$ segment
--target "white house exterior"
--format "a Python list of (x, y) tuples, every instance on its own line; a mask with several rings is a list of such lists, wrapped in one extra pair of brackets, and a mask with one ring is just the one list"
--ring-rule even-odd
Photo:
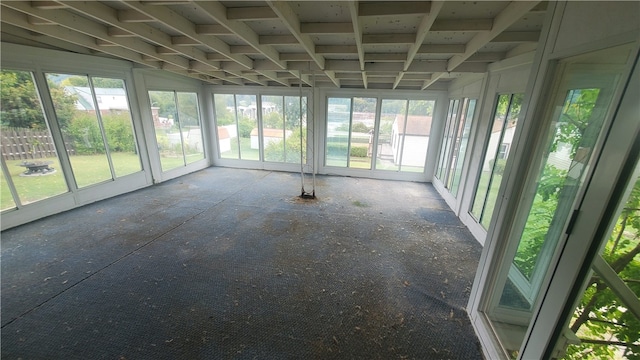
[[(94, 88), (98, 107), (101, 112), (117, 110), (124, 111), (129, 111), (129, 106), (126, 94), (125, 89), (121, 88)], [(96, 111), (90, 88), (88, 87), (70, 86), (66, 86), (65, 91), (70, 94), (77, 96), (76, 103), (76, 109), (86, 111)]]
[(397, 115), (392, 127), (391, 143), (393, 154), (393, 160), (395, 165), (418, 166), (422, 167), (425, 163), (431, 127), (432, 117), (430, 116), (409, 115), (405, 127), (405, 118), (401, 115)]
[[(273, 129), (265, 128), (263, 130), (264, 146), (265, 148), (272, 143), (275, 143), (287, 138), (291, 135), (292, 131), (290, 130), (277, 129)], [(259, 138), (258, 140), (259, 133), (257, 128), (254, 128), (250, 134), (251, 140), (250, 138), (251, 148), (254, 149), (259, 149)]]

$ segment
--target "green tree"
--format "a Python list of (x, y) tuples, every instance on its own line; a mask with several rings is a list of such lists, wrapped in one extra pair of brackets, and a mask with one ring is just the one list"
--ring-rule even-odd
[(46, 129), (40, 101), (37, 94), (30, 72), (2, 70), (0, 74), (0, 90), (1, 96), (0, 119), (2, 126), (6, 126), (20, 128), (29, 128), (41, 130)]
[(114, 113), (101, 116), (109, 148), (111, 152), (136, 152), (134, 136), (131, 124), (131, 120), (128, 113)]
[(431, 100), (409, 100), (409, 115), (429, 116), (433, 116), (433, 109), (435, 102)]
[(374, 113), (375, 113), (377, 99), (375, 98), (364, 98), (357, 97), (353, 98), (353, 112)]
[(306, 118), (305, 110), (306, 112), (306, 98), (303, 97), (302, 102), (302, 107), (303, 111), (301, 119), (300, 104), (300, 98), (297, 96), (286, 96), (284, 100), (285, 106), (284, 110), (285, 120), (285, 128), (289, 130), (297, 130), (300, 126), (300, 121), (302, 121), (302, 125), (304, 126)]
[[(93, 86), (96, 88), (123, 88), (123, 80), (119, 79), (106, 78), (92, 77)], [(84, 76), (70, 76), (60, 82), (60, 86), (67, 86), (88, 87), (89, 85), (88, 77)]]
[(275, 111), (269, 113), (264, 116), (263, 117), (263, 124), (265, 128), (278, 129), (282, 129), (283, 124), (283, 120), (279, 112)]
[(176, 104), (174, 95), (174, 91), (150, 91), (149, 94), (151, 105), (159, 108), (159, 116), (169, 118), (173, 118), (176, 113)]
[(238, 124), (238, 133), (240, 137), (245, 138), (249, 138), (250, 136), (251, 131), (256, 127), (255, 121), (252, 119), (247, 117), (243, 117), (239, 119)]
[(97, 120), (95, 115), (85, 112), (78, 111), (76, 115), (69, 123), (64, 132), (73, 138), (77, 154), (82, 155), (90, 155), (104, 153), (104, 144)]
[[(612, 358), (616, 356), (616, 346), (620, 347), (624, 357), (631, 359), (640, 359), (640, 323), (599, 277), (594, 275), (589, 281), (585, 292), (577, 307), (570, 329), (582, 340), (581, 345), (573, 345), (568, 348), (566, 359), (593, 359)], [(514, 263), (526, 277), (532, 274), (541, 249), (553, 221), (558, 204), (565, 191), (575, 191), (575, 180), (565, 171), (547, 163), (540, 178), (534, 200)], [(568, 91), (562, 112), (556, 124), (554, 138), (550, 145), (550, 151), (556, 151), (563, 143), (570, 147), (570, 157), (574, 166), (582, 163), (580, 148), (588, 153), (590, 145), (595, 143), (604, 115), (596, 113), (596, 103), (599, 93), (599, 89), (577, 89)], [(640, 180), (635, 185), (630, 197), (606, 245), (603, 257), (612, 268), (636, 295), (640, 297), (640, 233)], [(514, 97), (508, 110), (501, 96), (497, 106), (499, 115), (519, 113), (521, 102)]]
[(197, 94), (194, 93), (178, 92), (177, 95), (178, 102), (179, 120), (183, 128), (188, 127), (200, 127), (200, 121), (198, 101)]
[[(306, 136), (303, 136), (302, 143), (301, 142), (300, 135), (301, 129), (299, 128), (293, 130), (291, 134), (284, 140), (273, 142), (266, 146), (264, 152), (266, 161), (278, 162), (299, 163), (301, 154), (301, 148), (306, 149)], [(306, 128), (302, 128), (303, 135), (306, 133)]]
[(235, 124), (235, 115), (224, 106), (220, 104), (216, 103), (216, 112), (215, 110), (216, 116), (216, 122), (217, 126), (221, 126)]

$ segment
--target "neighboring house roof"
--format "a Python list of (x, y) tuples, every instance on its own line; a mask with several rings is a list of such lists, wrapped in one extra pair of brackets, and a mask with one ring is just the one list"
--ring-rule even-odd
[[(264, 128), (263, 131), (263, 136), (265, 137), (278, 138), (283, 138), (284, 132), (283, 134), (283, 129), (276, 129)], [(253, 136), (258, 136), (258, 130), (259, 129), (255, 128), (251, 131), (250, 135)], [(290, 129), (285, 131), (290, 132)]]
[[(71, 86), (66, 86), (65, 89), (69, 94), (77, 95), (76, 108), (83, 110), (95, 110), (90, 88), (89, 87)], [(126, 93), (124, 88), (94, 88), (95, 93), (97, 98), (104, 96), (119, 97), (126, 98)], [(121, 109), (128, 109), (127, 107), (119, 106), (113, 106), (117, 104), (115, 102), (111, 103), (104, 103), (99, 107), (103, 110), (114, 109), (114, 108)]]
[(218, 129), (218, 138), (221, 139), (225, 139), (230, 138), (230, 135), (228, 130), (226, 127), (222, 127), (220, 126), (216, 129)]
[[(492, 128), (491, 132), (494, 133), (501, 132), (503, 127), (503, 121), (501, 118), (501, 120), (493, 122)], [(516, 126), (517, 122), (517, 118), (513, 119), (511, 119), (507, 125), (506, 128), (512, 128)]]
[(429, 136), (431, 128), (432, 118), (431, 116), (427, 116), (409, 115), (407, 123), (405, 130), (405, 120), (404, 116), (399, 116), (395, 118), (398, 124), (398, 128), (399, 134), (402, 134), (418, 136)]
[(66, 86), (65, 91), (72, 95), (76, 95), (76, 108), (83, 110), (94, 110), (93, 102), (92, 98), (91, 93), (88, 87), (80, 87)]

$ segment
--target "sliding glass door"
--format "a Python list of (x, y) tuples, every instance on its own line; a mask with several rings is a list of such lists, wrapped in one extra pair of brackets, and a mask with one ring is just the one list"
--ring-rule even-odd
[(466, 98), (461, 100), (451, 100), (445, 126), (445, 135), (441, 146), (437, 169), (435, 175), (449, 191), (456, 198), (461, 178), (463, 165), (466, 154), (475, 108), (476, 100)]
[[(614, 93), (618, 87), (622, 66), (627, 61), (629, 50), (612, 49), (605, 51), (565, 59), (558, 62), (556, 79), (542, 122), (547, 130), (543, 137), (545, 143), (537, 149), (524, 186), (527, 190), (522, 193), (508, 236), (508, 245), (499, 260), (501, 265), (495, 274), (495, 279), (484, 293), (486, 307), (484, 311), (507, 356), (517, 358), (528, 327), (532, 320), (535, 307), (545, 293), (543, 283), (553, 272), (553, 259), (558, 257), (564, 243), (572, 240), (573, 226), (578, 215), (592, 210), (581, 207), (591, 199), (585, 194), (589, 185), (594, 185), (591, 178), (603, 143), (616, 140), (607, 137), (613, 110)], [(500, 155), (499, 145), (494, 154)], [(600, 63), (606, 58), (606, 65)], [(510, 96), (509, 105), (514, 101)]]
[(306, 163), (307, 143), (307, 96), (279, 95), (232, 94), (213, 94), (217, 138), (217, 144), (220, 159), (257, 161), (272, 163), (300, 164), (301, 160)]
[(204, 145), (197, 94), (192, 92), (160, 91), (149, 91), (149, 96), (155, 134), (161, 166), (163, 172), (185, 166), (191, 163), (204, 159)]
[(354, 97), (350, 98), (330, 97), (327, 100), (327, 121), (325, 151), (325, 166), (336, 167), (399, 172), (424, 173), (435, 100), (416, 100)]

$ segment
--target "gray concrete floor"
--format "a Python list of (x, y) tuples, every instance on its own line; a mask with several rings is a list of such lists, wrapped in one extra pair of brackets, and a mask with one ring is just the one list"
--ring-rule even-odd
[(265, 171), (210, 168), (172, 181), (76, 209), (3, 232), (1, 240), (1, 350), (3, 359), (462, 359), (482, 359), (478, 344), (465, 310), (481, 249), (430, 184), (337, 177), (317, 177), (317, 201), (300, 201), (300, 175)]

